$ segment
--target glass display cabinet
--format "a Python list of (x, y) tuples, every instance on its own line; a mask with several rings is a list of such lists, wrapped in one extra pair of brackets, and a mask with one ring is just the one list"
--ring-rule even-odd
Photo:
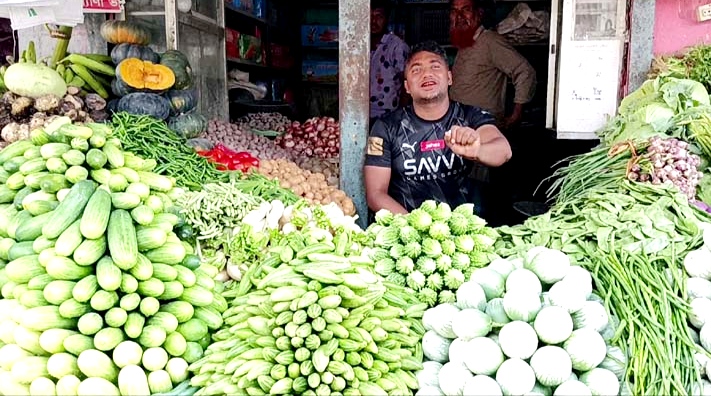
[(123, 11), (120, 18), (145, 25), (152, 33), (151, 47), (155, 50), (161, 52), (172, 49), (180, 51), (186, 55), (190, 62), (199, 96), (199, 110), (206, 118), (227, 120), (229, 115), (226, 82), (226, 72), (223, 0), (126, 0)]

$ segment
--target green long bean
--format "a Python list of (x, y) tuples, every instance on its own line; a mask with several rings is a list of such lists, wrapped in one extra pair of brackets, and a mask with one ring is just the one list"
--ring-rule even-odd
[(597, 288), (603, 292), (607, 309), (623, 323), (611, 342), (626, 352), (629, 358), (628, 368), (625, 379), (630, 386), (631, 394), (690, 394), (693, 386), (700, 380), (700, 374), (694, 363), (694, 355), (698, 350), (690, 336), (687, 323), (690, 307), (685, 302), (683, 306), (677, 290), (683, 289), (683, 280), (675, 274), (671, 282), (664, 277), (664, 269), (677, 270), (675, 257), (669, 260), (651, 260), (643, 255), (619, 253), (613, 249), (604, 256), (588, 250), (592, 261), (579, 263), (591, 271)]
[(219, 171), (214, 165), (198, 155), (192, 148), (188, 147), (180, 137), (167, 127), (165, 122), (149, 116), (139, 116), (126, 113), (116, 113), (112, 119), (114, 136), (121, 140), (124, 148), (144, 158), (154, 159), (157, 164), (154, 172), (174, 177), (179, 185), (195, 190), (200, 190), (205, 183), (225, 181), (230, 180), (230, 173)]

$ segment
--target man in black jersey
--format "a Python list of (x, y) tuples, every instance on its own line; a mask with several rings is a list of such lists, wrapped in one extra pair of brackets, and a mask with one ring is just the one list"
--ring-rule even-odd
[(406, 63), (404, 87), (412, 98), (412, 105), (397, 110), (376, 121), (372, 127), (368, 142), (364, 171), (367, 202), (372, 211), (386, 209), (394, 213), (406, 213), (420, 206), (423, 201), (431, 199), (454, 206), (473, 201), (474, 194), (472, 180), (468, 177), (474, 162), (496, 168), (508, 161), (512, 154), (510, 145), (495, 125), (495, 119), (491, 114), (478, 108), (461, 104), (450, 100), (448, 92), (452, 79), (444, 50), (432, 40), (413, 47)]

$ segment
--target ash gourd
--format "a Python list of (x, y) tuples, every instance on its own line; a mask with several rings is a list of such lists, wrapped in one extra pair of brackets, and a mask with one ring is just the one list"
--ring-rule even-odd
[[(703, 244), (699, 249), (689, 252), (684, 259), (683, 264), (684, 270), (690, 278), (686, 279), (687, 295), (691, 308), (689, 319), (693, 339), (708, 353), (711, 353), (711, 225), (704, 223), (699, 223), (704, 227), (703, 234)], [(698, 388), (705, 393), (698, 394), (707, 394), (711, 389), (711, 361), (706, 354), (697, 353), (695, 357), (697, 366), (701, 371), (703, 379), (702, 383)], [(673, 277), (672, 273), (667, 269), (667, 277)]]
[(417, 376), (420, 388), (418, 395), (513, 395), (534, 394), (564, 396), (569, 395), (618, 395), (621, 388), (620, 382), (626, 373), (626, 358), (620, 349), (606, 344), (614, 336), (614, 318), (609, 317), (598, 296), (593, 291), (591, 274), (581, 267), (571, 265), (569, 258), (561, 251), (535, 246), (520, 258), (496, 259), (485, 267), (475, 270), (456, 292), (456, 302), (438, 305), (426, 311), (422, 319), (426, 331), (422, 343), (426, 361)]

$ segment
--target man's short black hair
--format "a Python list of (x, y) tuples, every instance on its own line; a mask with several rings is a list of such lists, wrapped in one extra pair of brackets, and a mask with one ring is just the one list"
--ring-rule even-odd
[(371, 11), (376, 9), (380, 9), (384, 10), (385, 16), (389, 15), (392, 6), (390, 0), (371, 0), (370, 5), (370, 7)]
[(421, 52), (428, 52), (433, 53), (437, 55), (442, 58), (443, 62), (447, 65), (447, 56), (446, 52), (436, 41), (432, 40), (428, 40), (414, 45), (411, 49), (410, 53), (405, 64), (408, 65), (415, 55)]

